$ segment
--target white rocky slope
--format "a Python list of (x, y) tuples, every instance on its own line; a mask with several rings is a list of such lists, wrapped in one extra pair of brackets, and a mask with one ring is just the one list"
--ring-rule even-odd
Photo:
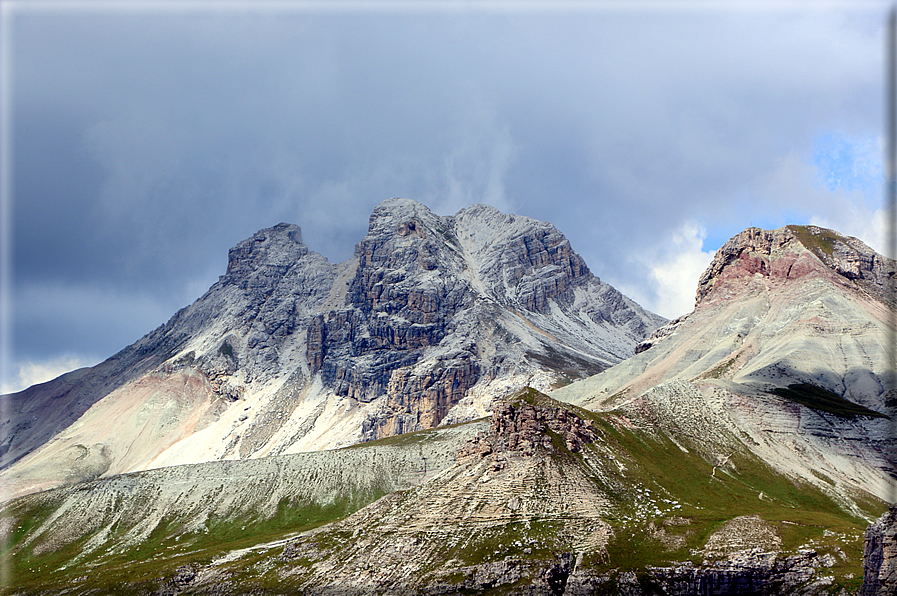
[[(71, 487), (62, 487), (20, 499), (13, 508), (52, 505), (53, 514), (42, 520), (22, 543), (22, 547), (35, 547), (37, 554), (51, 552), (75, 541), (82, 541), (79, 558), (100, 551), (104, 557), (113, 557), (140, 547), (158, 527), (173, 519), (185, 520), (182, 530), (187, 533), (207, 533), (209, 524), (240, 521), (252, 528), (261, 519), (275, 517), (287, 502), (291, 507), (312, 504), (322, 507), (343, 507), (350, 512), (384, 494), (407, 489), (428, 481), (454, 464), (458, 444), (489, 427), (484, 421), (446, 429), (435, 429), (407, 444), (382, 445), (372, 444), (364, 447), (296, 454), (239, 461), (208, 462), (115, 476)], [(11, 517), (0, 518), (0, 533), (8, 534)], [(357, 502), (342, 503), (350, 494)]]
[[(739, 437), (753, 452), (784, 473), (843, 495), (858, 487), (891, 502), (896, 492), (891, 416), (895, 415), (895, 390), (888, 380), (895, 370), (886, 349), (894, 331), (894, 310), (887, 283), (896, 265), (854, 239), (817, 227), (790, 226), (770, 232), (751, 227), (723, 245), (699, 282), (695, 311), (662, 328), (636, 349), (641, 353), (606, 371), (553, 392), (552, 397), (600, 411), (621, 410), (697, 437), (723, 428)], [(810, 385), (828, 390), (831, 394), (817, 392)], [(832, 401), (825, 405), (819, 400), (825, 396)]]
[(230, 250), (227, 272), (208, 292), (161, 327), (95, 368), (79, 371), (4, 398), (8, 416), (0, 422), (2, 477), (10, 496), (118, 473), (196, 462), (255, 457), (329, 448), (486, 415), (492, 400), (525, 385), (545, 388), (596, 372), (626, 358), (664, 320), (644, 310), (592, 275), (561, 233), (549, 224), (479, 205), (440, 218), (418, 202), (393, 198), (374, 209), (368, 232), (349, 261), (334, 265), (304, 246), (298, 226), (283, 224), (261, 231)]

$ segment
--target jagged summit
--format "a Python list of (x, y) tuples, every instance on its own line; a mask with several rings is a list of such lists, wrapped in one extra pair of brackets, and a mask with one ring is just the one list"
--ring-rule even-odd
[(410, 222), (415, 220), (419, 223), (425, 223), (433, 226), (440, 218), (423, 204), (415, 200), (403, 198), (393, 198), (384, 201), (377, 205), (370, 216), (368, 234), (376, 234), (400, 232), (395, 226), (404, 222)]
[(539, 312), (545, 312), (550, 300), (557, 297), (566, 305), (575, 301), (571, 288), (595, 280), (582, 258), (572, 250), (569, 242), (553, 225), (526, 217), (503, 213), (493, 207), (479, 204), (462, 210), (453, 216), (440, 217), (417, 201), (397, 198), (382, 202), (371, 215), (368, 235), (356, 246), (355, 255), (365, 265), (377, 264), (389, 266), (412, 267), (429, 271), (439, 270), (440, 274), (460, 276), (476, 292), (503, 303)]
[(251, 237), (241, 242), (229, 250), (228, 263), (226, 274), (236, 277), (248, 276), (263, 267), (288, 266), (309, 253), (308, 247), (303, 243), (301, 228), (294, 224), (280, 223), (275, 226), (258, 231)]
[(749, 228), (730, 239), (719, 249), (709, 267), (700, 278), (696, 295), (696, 304), (752, 287), (743, 281), (758, 274), (767, 283), (778, 283), (803, 278), (822, 277), (846, 286), (864, 290), (880, 300), (892, 303), (887, 286), (889, 276), (894, 274), (895, 266), (893, 261), (878, 254), (857, 238), (844, 236), (835, 231), (815, 226), (789, 225), (772, 231)]
[[(223, 459), (246, 458), (334, 447), (484, 416), (493, 400), (528, 384), (544, 390), (598, 372), (633, 354), (634, 346), (665, 320), (645, 310), (591, 274), (566, 238), (552, 225), (478, 204), (451, 216), (439, 216), (417, 201), (398, 198), (382, 202), (371, 214), (368, 231), (349, 260), (334, 265), (304, 244), (299, 226), (283, 223), (259, 231), (229, 250), (227, 271), (202, 297), (173, 316), (171, 320), (98, 367), (84, 372), (77, 387), (55, 381), (23, 392), (0, 427), (5, 432), (0, 451), (7, 479), (20, 491), (159, 466)], [(73, 406), (66, 417), (48, 415), (69, 404)]]

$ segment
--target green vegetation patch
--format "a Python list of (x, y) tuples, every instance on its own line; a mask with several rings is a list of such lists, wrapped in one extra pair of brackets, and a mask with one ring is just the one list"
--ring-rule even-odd
[(771, 392), (778, 396), (801, 404), (815, 410), (829, 413), (843, 418), (870, 417), (888, 418), (886, 415), (850, 401), (829, 390), (808, 383), (790, 384), (787, 388), (776, 388)]
[(647, 565), (657, 565), (659, 559), (658, 555), (666, 550), (660, 541), (650, 536), (645, 529), (641, 528), (633, 533), (617, 532), (609, 542), (603, 555), (608, 563), (612, 563), (609, 567), (623, 571), (643, 570)]
[(581, 418), (585, 420), (589, 419), (596, 420), (600, 419), (598, 414), (575, 405), (556, 400), (537, 390), (530, 387), (524, 387), (510, 396), (508, 400), (511, 404), (520, 403), (525, 403), (536, 407), (547, 408), (561, 408), (573, 413)]
[[(699, 565), (704, 558), (703, 550), (710, 536), (734, 517), (756, 515), (773, 527), (781, 540), (784, 552), (813, 547), (821, 554), (839, 549), (849, 555), (847, 562), (837, 557), (836, 584), (841, 585), (851, 576), (862, 576), (862, 534), (868, 522), (847, 512), (817, 486), (784, 477), (746, 449), (726, 453), (726, 465), (715, 465), (701, 456), (697, 440), (677, 435), (677, 442), (688, 449), (686, 453), (666, 435), (649, 433), (612, 423), (614, 414), (599, 416), (596, 425), (603, 438), (627, 471), (603, 488), (615, 504), (614, 514), (605, 517), (615, 533), (604, 553), (592, 553), (582, 563), (601, 572), (644, 570), (647, 565), (665, 566), (686, 560)], [(880, 515), (887, 505), (870, 497), (856, 502), (872, 517)]]
[(486, 562), (503, 560), (507, 557), (526, 559), (551, 560), (556, 552), (563, 549), (565, 545), (561, 544), (564, 524), (563, 520), (537, 519), (522, 520), (483, 529), (473, 533), (463, 544), (444, 553), (446, 559), (456, 558), (468, 565), (477, 565)]
[(58, 503), (38, 501), (35, 505), (30, 498), (16, 500), (1, 513), (0, 517), (14, 519), (10, 532), (5, 536), (0, 553), (0, 558), (8, 559), (14, 549), (52, 515), (59, 505)]
[[(206, 565), (214, 558), (230, 551), (273, 541), (341, 519), (380, 497), (382, 493), (345, 496), (327, 504), (281, 500), (274, 516), (247, 515), (240, 518), (210, 519), (201, 532), (186, 531), (187, 516), (162, 518), (146, 539), (125, 549), (119, 545), (131, 527), (114, 527), (102, 546), (85, 554), (83, 550), (96, 531), (48, 553), (35, 555), (33, 551), (34, 544), (21, 548), (14, 548), (27, 533), (50, 515), (59, 504), (43, 505), (29, 509), (19, 509), (16, 529), (3, 552), (10, 555), (13, 584), (21, 593), (57, 593), (75, 582), (80, 592), (91, 590), (106, 593), (130, 593), (134, 586), (144, 585), (156, 590), (162, 578), (172, 575), (178, 567), (186, 564)], [(93, 569), (102, 569), (102, 573), (93, 573)]]
[(843, 243), (843, 239), (837, 234), (827, 229), (817, 228), (820, 231), (816, 232), (805, 226), (794, 225), (790, 225), (786, 227), (796, 235), (799, 241), (806, 247), (818, 255), (821, 252), (828, 256), (832, 255), (834, 251), (834, 247), (836, 243)]
[(724, 377), (735, 363), (736, 359), (737, 358), (733, 357), (719, 364), (704, 374), (701, 378), (708, 378), (719, 379)]

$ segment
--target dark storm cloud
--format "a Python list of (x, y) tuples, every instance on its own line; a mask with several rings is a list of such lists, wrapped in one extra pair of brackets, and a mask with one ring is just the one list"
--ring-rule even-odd
[[(551, 222), (565, 233), (595, 272), (659, 311), (672, 290), (652, 276), (652, 270), (681, 253), (683, 262), (700, 268), (702, 225), (714, 242), (749, 225), (778, 221), (785, 202), (793, 215), (837, 218), (841, 197), (812, 187), (812, 142), (827, 132), (869, 136), (881, 128), (881, 11), (619, 11), (397, 11), (215, 10), (214, 4), (187, 11), (30, 11), (21, 3), (13, 23), (15, 339), (19, 359), (38, 359), (64, 353), (111, 354), (199, 296), (225, 270), (227, 249), (258, 229), (283, 221), (299, 223), (308, 246), (336, 261), (349, 257), (375, 204), (394, 195), (413, 198), (446, 215), (478, 201)], [(68, 288), (73, 299), (56, 308)], [(684, 308), (680, 299), (664, 315)]]

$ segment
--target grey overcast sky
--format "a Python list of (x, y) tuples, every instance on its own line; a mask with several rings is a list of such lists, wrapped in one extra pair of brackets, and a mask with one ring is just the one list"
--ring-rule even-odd
[(53, 2), (8, 0), (2, 3), (4, 243), (9, 271), (6, 286), (6, 391), (106, 358), (145, 334), (201, 295), (225, 271), (228, 248), (262, 228), (284, 221), (301, 225), (306, 244), (332, 261), (345, 260), (365, 233), (371, 210), (384, 199), (400, 196), (418, 200), (443, 215), (478, 202), (556, 224), (597, 275), (655, 312), (671, 318), (691, 310), (698, 277), (724, 240), (745, 228), (814, 223), (854, 235), (881, 251), (883, 37), (888, 2), (425, 2)]

